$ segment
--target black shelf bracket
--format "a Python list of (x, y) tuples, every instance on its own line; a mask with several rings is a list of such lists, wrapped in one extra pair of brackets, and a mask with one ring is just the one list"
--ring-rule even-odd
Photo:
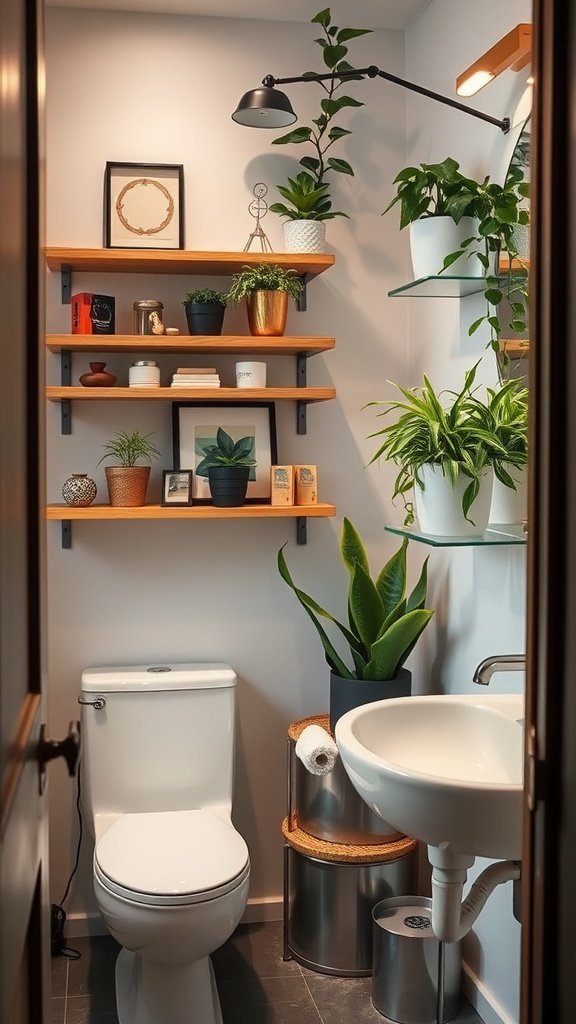
[[(301, 352), (297, 354), (296, 361), (296, 386), (299, 388), (305, 388), (307, 384), (307, 354)], [(297, 434), (302, 435), (307, 433), (307, 402), (298, 399), (296, 407), (296, 420)]]
[(72, 270), (70, 265), (63, 263), (60, 268), (61, 280), (61, 304), (70, 304), (71, 300), (72, 282)]
[[(67, 349), (62, 349), (60, 355), (60, 364), (61, 386), (66, 387), (70, 387), (72, 380), (72, 358), (71, 351)], [(71, 406), (71, 399), (61, 399), (61, 435), (70, 435), (72, 431)]]
[(299, 516), (296, 520), (296, 539), (298, 545), (307, 545), (307, 517), (303, 516)]
[(72, 527), (71, 520), (61, 520), (61, 545), (62, 549), (71, 549), (72, 545)]
[(302, 312), (307, 311), (307, 283), (312, 279), (313, 275), (309, 273), (303, 273), (300, 278), (303, 286), (296, 301), (297, 311)]

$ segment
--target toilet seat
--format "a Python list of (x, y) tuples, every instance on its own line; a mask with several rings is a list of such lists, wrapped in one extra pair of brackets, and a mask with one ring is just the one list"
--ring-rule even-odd
[(102, 836), (96, 845), (94, 857), (94, 872), (99, 881), (109, 890), (130, 900), (157, 906), (186, 905), (212, 900), (233, 890), (247, 877), (250, 868), (248, 850), (245, 841), (232, 825), (211, 811), (195, 810), (123, 814)]

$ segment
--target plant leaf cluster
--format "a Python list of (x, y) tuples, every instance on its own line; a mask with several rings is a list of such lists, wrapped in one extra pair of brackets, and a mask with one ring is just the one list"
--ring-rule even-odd
[(183, 304), (195, 303), (196, 304), (214, 304), (223, 306), (227, 306), (228, 297), (227, 293), (210, 289), (200, 289), (186, 294)]
[(517, 401), (513, 390), (518, 387), (515, 381), (507, 381), (498, 392), (488, 389), (488, 402), (483, 402), (472, 390), (479, 363), (466, 373), (463, 387), (459, 392), (447, 391), (450, 401), (444, 405), (425, 374), (423, 386), (409, 389), (393, 384), (401, 393), (403, 400), (374, 401), (367, 404), (386, 407), (378, 416), (394, 412), (398, 414), (397, 420), (368, 436), (384, 438), (370, 460), (370, 465), (383, 456), (401, 467), (394, 484), (393, 500), (400, 495), (406, 510), (405, 524), (410, 525), (414, 520), (413, 507), (405, 497), (416, 485), (424, 490), (420, 470), (426, 464), (439, 465), (454, 487), (461, 473), (471, 481), (463, 492), (462, 508), (465, 518), (472, 523), (469, 513), (479, 490), (479, 476), (486, 467), (492, 467), (497, 477), (507, 486), (515, 487), (504, 464), (524, 465), (526, 457), (508, 447), (512, 436), (518, 441), (522, 428), (522, 410), (528, 411), (521, 391)]
[[(282, 204), (274, 204), (269, 207), (273, 212), (296, 219), (327, 219), (336, 216), (348, 216), (340, 211), (331, 211), (330, 184), (324, 180), (327, 172), (350, 175), (355, 174), (349, 161), (327, 154), (339, 140), (353, 133), (337, 123), (340, 114), (347, 109), (359, 108), (365, 104), (340, 90), (345, 83), (362, 80), (362, 76), (351, 75), (344, 79), (340, 78), (318, 84), (325, 94), (320, 103), (320, 111), (309, 126), (300, 126), (273, 141), (272, 145), (311, 144), (314, 155), (305, 155), (299, 162), (311, 179), (314, 187), (325, 187), (321, 203), (323, 217), (302, 216), (307, 213), (304, 186), (298, 182), (294, 187), (289, 178), (291, 195), (287, 195), (282, 186), (278, 186), (279, 191), (291, 205), (291, 209)], [(372, 30), (360, 28), (341, 28), (333, 24), (330, 8), (325, 8), (311, 19), (311, 23), (319, 25), (324, 34), (315, 40), (322, 52), (323, 69), (317, 72), (311, 71), (304, 72), (305, 77), (313, 81), (321, 74), (354, 71), (347, 59), (349, 48), (346, 44), (351, 40), (370, 33)]]
[(290, 220), (307, 220), (324, 221), (339, 216), (348, 216), (341, 212), (331, 210), (331, 201), (329, 197), (330, 186), (328, 183), (318, 184), (313, 176), (306, 171), (301, 171), (293, 178), (288, 177), (288, 187), (277, 185), (278, 190), (290, 205), (283, 203), (275, 203), (270, 205), (270, 210)]
[(152, 458), (159, 458), (161, 453), (150, 439), (151, 433), (143, 435), (136, 429), (130, 434), (125, 431), (118, 432), (112, 439), (102, 446), (106, 452), (99, 461), (98, 465), (107, 458), (114, 459), (116, 463), (123, 467), (133, 467), (140, 458), (151, 462)]
[(201, 476), (206, 476), (209, 468), (217, 466), (240, 467), (252, 467), (256, 465), (256, 461), (253, 457), (254, 445), (254, 436), (245, 436), (235, 442), (223, 428), (219, 427), (217, 431), (215, 444), (200, 445), (198, 453), (203, 456), (196, 469), (196, 473)]
[[(390, 680), (395, 678), (433, 614), (433, 610), (425, 608), (427, 588), (427, 558), (424, 562), (418, 582), (410, 594), (406, 596), (406, 564), (407, 538), (379, 572), (377, 578), (372, 578), (364, 544), (352, 523), (346, 517), (343, 522), (340, 548), (341, 556), (349, 575), (348, 596), (348, 625), (342, 623), (297, 586), (291, 577), (284, 554), (284, 546), (279, 550), (277, 558), (278, 569), (282, 578), (292, 590), (315, 626), (324, 649), (326, 660), (332, 671), (343, 678), (373, 680)], [(326, 619), (334, 625), (348, 645), (352, 668), (344, 661), (334, 646), (320, 619)]]
[(295, 269), (285, 269), (277, 265), (264, 263), (253, 266), (244, 266), (242, 270), (232, 275), (231, 284), (228, 294), (228, 301), (235, 306), (257, 290), (286, 291), (292, 298), (297, 298), (302, 288), (302, 282)]

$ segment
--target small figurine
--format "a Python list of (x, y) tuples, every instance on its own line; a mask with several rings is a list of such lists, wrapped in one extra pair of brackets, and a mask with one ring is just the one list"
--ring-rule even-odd
[(153, 335), (163, 335), (165, 332), (165, 328), (157, 312), (154, 311), (149, 314), (149, 317), (148, 317), (152, 332)]
[(266, 252), (273, 252), (272, 247), (261, 225), (261, 219), (265, 216), (268, 211), (268, 205), (264, 198), (268, 191), (267, 187), (264, 183), (260, 182), (255, 185), (253, 192), (255, 199), (250, 204), (248, 208), (250, 215), (256, 219), (256, 227), (250, 234), (243, 251), (247, 253), (250, 249), (252, 242), (256, 239), (260, 240), (261, 251)]

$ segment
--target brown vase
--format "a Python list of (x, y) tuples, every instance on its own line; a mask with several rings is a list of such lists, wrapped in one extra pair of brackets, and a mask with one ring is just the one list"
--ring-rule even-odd
[(87, 372), (79, 377), (80, 385), (87, 387), (111, 387), (116, 383), (117, 377), (111, 373), (104, 370), (106, 362), (90, 362), (90, 368), (91, 372)]
[(246, 300), (249, 328), (252, 336), (283, 336), (285, 328), (287, 313), (288, 293), (281, 291), (267, 291), (254, 291)]
[(110, 505), (118, 507), (138, 507), (145, 505), (147, 487), (151, 468), (150, 466), (135, 466), (131, 467), (114, 466), (105, 468)]

